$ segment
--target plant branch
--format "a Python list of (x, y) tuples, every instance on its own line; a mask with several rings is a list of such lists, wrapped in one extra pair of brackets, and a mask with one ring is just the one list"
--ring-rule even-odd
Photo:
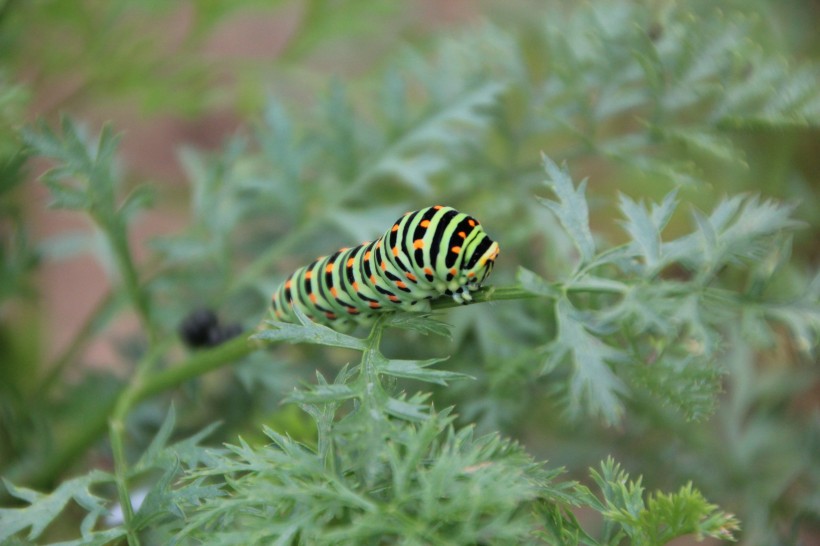
[(149, 342), (149, 346), (153, 346), (157, 338), (157, 333), (151, 317), (149, 301), (145, 292), (140, 285), (139, 278), (131, 254), (127, 238), (127, 233), (124, 226), (118, 222), (110, 225), (102, 218), (92, 210), (92, 216), (98, 224), (106, 237), (113, 252), (124, 287), (131, 303), (136, 311)]
[[(138, 402), (177, 387), (185, 382), (232, 363), (268, 344), (246, 339), (254, 332), (249, 331), (216, 347), (196, 352), (186, 359), (167, 368), (142, 375), (138, 373), (131, 385), (123, 389), (114, 400), (96, 415), (83, 422), (80, 428), (67, 443), (63, 444), (37, 465), (20, 465), (6, 475), (15, 481), (40, 486), (50, 485), (60, 473), (87, 450), (105, 432), (110, 416), (124, 417)], [(522, 300), (546, 297), (529, 292), (518, 285), (505, 286), (488, 286), (474, 293), (472, 304), (509, 300)], [(461, 306), (449, 298), (441, 298), (432, 302), (432, 309), (437, 310)], [(154, 356), (148, 355), (138, 368), (151, 368), (155, 359), (162, 352), (154, 352)], [(590, 291), (589, 289), (566, 287), (561, 283), (554, 283), (557, 292), (568, 291)], [(712, 288), (726, 299), (730, 295)]]

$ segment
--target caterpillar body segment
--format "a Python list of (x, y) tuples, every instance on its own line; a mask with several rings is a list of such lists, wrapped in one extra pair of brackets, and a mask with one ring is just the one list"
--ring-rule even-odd
[(433, 206), (404, 214), (378, 239), (322, 257), (292, 273), (275, 291), (272, 300), (273, 314), (279, 320), (296, 323), (297, 319), (292, 307), (297, 306), (311, 320), (342, 330), (350, 329), (357, 324), (369, 324), (380, 313), (399, 310), (421, 312), (430, 311), (430, 300), (448, 295), (461, 304), (472, 300), (470, 292), (478, 290), (492, 270), (500, 247), (485, 233), (478, 220), (447, 206)]

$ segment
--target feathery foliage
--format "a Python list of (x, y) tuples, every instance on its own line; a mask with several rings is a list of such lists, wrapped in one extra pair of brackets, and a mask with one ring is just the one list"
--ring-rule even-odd
[[(271, 94), (253, 113), (253, 121), (215, 153), (183, 149), (179, 157), (190, 186), (186, 225), (140, 249), (134, 234), (151, 206), (164, 207), (162, 187), (135, 184), (116, 160), (119, 139), (108, 125), (99, 134), (65, 117), (58, 130), (41, 121), (16, 135), (16, 117), (0, 118), (0, 130), (15, 134), (0, 169), (0, 209), (4, 230), (0, 251), (0, 348), (11, 347), (0, 385), (0, 470), (6, 481), (0, 511), (0, 541), (78, 544), (325, 544), (662, 544), (685, 534), (753, 544), (796, 543), (819, 528), (820, 426), (812, 410), (820, 320), (820, 278), (810, 269), (817, 234), (816, 196), (793, 156), (820, 124), (819, 66), (778, 48), (773, 24), (739, 2), (648, 5), (609, 0), (588, 4), (551, 6), (548, 14), (512, 10), (428, 47), (393, 53), (378, 77), (338, 77), (323, 89)], [(265, 323), (270, 292), (286, 274), (315, 257), (376, 235), (406, 210), (437, 203), (453, 205), (476, 216), (502, 247), (497, 268), (471, 307), (436, 301), (433, 316), (387, 315), (362, 337), (341, 334), (304, 320), (299, 324)], [(111, 288), (61, 355), (51, 362), (15, 341), (37, 328), (17, 318), (37, 267), (88, 250), (110, 277)], [(113, 90), (173, 110), (205, 108), (214, 95), (200, 92), (201, 64), (173, 73), (181, 94), (169, 94), (147, 47), (129, 63), (128, 19), (113, 17), (130, 2), (116, 3), (107, 34), (89, 35), (103, 52), (114, 36), (123, 39), (78, 91), (93, 100), (120, 66), (134, 68)], [(313, 82), (287, 63), (344, 42), (369, 19), (400, 9), (380, 0), (365, 0), (348, 12), (314, 1), (275, 75)], [(52, 167), (42, 177), (53, 208), (90, 220), (91, 232), (33, 243), (19, 195), (28, 156)], [(245, 327), (243, 335), (211, 348), (187, 353), (177, 338), (177, 325), (192, 310), (204, 306)], [(115, 345), (126, 374), (73, 372), (88, 347), (128, 314), (139, 320)], [(209, 1), (195, 27), (199, 41), (233, 9)], [(75, 25), (89, 24), (89, 12), (52, 7), (39, 12), (40, 24), (66, 17)], [(0, 88), (0, 105), (21, 105), (21, 87)], [(5, 26), (36, 7), (13, 2)]]

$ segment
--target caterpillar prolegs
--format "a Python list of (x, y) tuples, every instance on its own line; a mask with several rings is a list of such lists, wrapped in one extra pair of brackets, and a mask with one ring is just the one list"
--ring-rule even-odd
[(500, 247), (486, 234), (478, 221), (468, 215), (446, 206), (433, 206), (404, 214), (380, 239), (351, 248), (344, 248), (295, 271), (280, 285), (273, 295), (272, 304), (275, 317), (281, 321), (298, 322), (292, 306), (297, 306), (309, 319), (341, 330), (351, 328), (356, 323), (367, 324), (382, 312), (400, 310), (423, 312), (430, 310), (430, 300), (443, 296), (451, 296), (457, 303), (466, 303), (472, 300), (470, 292), (477, 290), (490, 274)]

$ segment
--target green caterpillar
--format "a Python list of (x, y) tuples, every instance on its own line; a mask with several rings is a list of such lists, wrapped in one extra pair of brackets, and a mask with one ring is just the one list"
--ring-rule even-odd
[(356, 323), (368, 324), (381, 312), (399, 310), (425, 312), (430, 310), (429, 300), (442, 296), (451, 296), (457, 303), (466, 303), (472, 300), (470, 292), (478, 289), (492, 270), (500, 247), (485, 232), (477, 220), (450, 207), (433, 206), (405, 214), (378, 240), (350, 248), (344, 248), (331, 255), (319, 258), (312, 263), (295, 271), (276, 290), (272, 299), (273, 313), (279, 321), (298, 322), (292, 306), (296, 306), (311, 320), (340, 329), (352, 328)]

